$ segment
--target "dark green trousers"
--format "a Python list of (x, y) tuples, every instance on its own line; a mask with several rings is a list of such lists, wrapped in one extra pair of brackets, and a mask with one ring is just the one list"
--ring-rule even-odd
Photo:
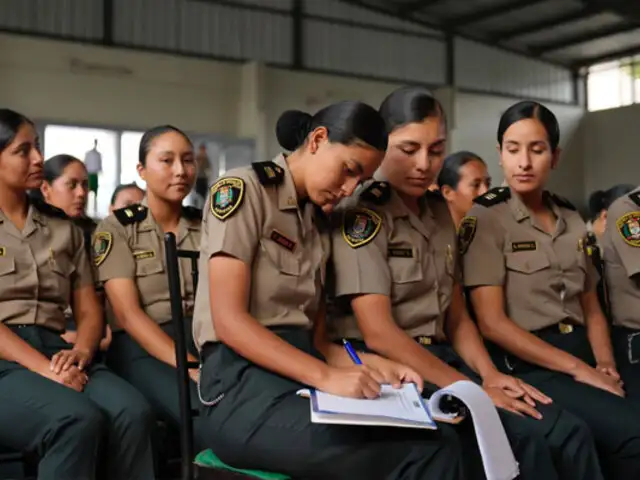
[(613, 326), (611, 330), (612, 343), (616, 359), (616, 365), (624, 383), (624, 388), (628, 399), (636, 402), (640, 402), (640, 330), (634, 330), (622, 327), (617, 327)]
[[(599, 453), (602, 469), (607, 479), (640, 479), (640, 409), (635, 403), (602, 390), (575, 381), (571, 376), (542, 368), (517, 359), (495, 346), (491, 346), (490, 350), (497, 366), (505, 372), (515, 375), (538, 388), (553, 399), (555, 404), (565, 409), (584, 421), (590, 428)], [(594, 367), (595, 363), (585, 328), (575, 327), (573, 333), (563, 334), (554, 326), (536, 333), (540, 338), (560, 349), (570, 353)]]
[[(587, 425), (579, 419), (568, 412), (553, 404), (536, 406), (544, 418), (537, 420), (527, 416), (520, 416), (504, 410), (498, 410), (502, 423), (515, 456), (519, 463), (521, 480), (557, 479), (568, 480), (602, 480), (602, 476), (594, 443)], [(466, 421), (455, 427), (465, 450), (465, 463), (468, 479), (483, 479), (485, 476), (472, 421)], [(423, 346), (441, 360), (462, 373), (478, 384), (482, 384), (482, 379), (464, 361), (448, 343)], [(428, 397), (438, 389), (435, 385), (426, 383), (424, 393)], [(354, 342), (361, 348), (366, 349), (364, 342)]]
[[(461, 455), (461, 447), (456, 434), (447, 425), (436, 431), (411, 429), (311, 424), (309, 400), (297, 396), (295, 391), (306, 386), (256, 366), (223, 344), (207, 344), (203, 351), (204, 363), (201, 380), (201, 388), (204, 399), (210, 401), (224, 395), (217, 405), (206, 407), (203, 414), (207, 445), (224, 461), (239, 468), (259, 469), (289, 474), (295, 479), (370, 480), (460, 480), (464, 478)], [(284, 340), (302, 350), (319, 358), (320, 354), (314, 350), (310, 332), (298, 329), (276, 330)]]
[[(180, 416), (177, 374), (176, 369), (152, 356), (124, 331), (113, 332), (113, 339), (107, 355), (107, 364), (111, 369), (141, 392), (153, 408), (158, 418), (166, 422), (177, 431), (180, 427)], [(197, 389), (195, 382), (190, 382), (191, 392), (191, 401), (194, 406), (199, 405)], [(171, 338), (175, 338), (172, 324), (166, 324), (161, 327)], [(198, 433), (199, 420), (197, 416), (194, 420), (194, 430), (196, 434), (196, 448), (199, 448)], [(185, 333), (188, 339), (192, 338), (190, 327), (191, 323), (190, 318), (185, 324)], [(188, 348), (192, 353), (196, 353), (195, 347), (192, 340), (189, 340)]]
[[(87, 370), (90, 378), (82, 394), (32, 372), (13, 362), (0, 359), (0, 443), (15, 450), (36, 452), (40, 457), (38, 480), (90, 480), (98, 478), (141, 480), (154, 480), (151, 434), (153, 419), (150, 407), (136, 390), (100, 364), (94, 364)], [(49, 357), (64, 348), (72, 348), (56, 333), (34, 325), (20, 328), (12, 327), (13, 331), (33, 347)]]

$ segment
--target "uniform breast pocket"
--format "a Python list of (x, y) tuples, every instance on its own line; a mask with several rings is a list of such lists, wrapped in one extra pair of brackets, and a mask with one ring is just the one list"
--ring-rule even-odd
[(0, 257), (0, 277), (16, 273), (16, 268), (15, 261), (13, 257), (6, 257), (2, 256), (4, 257)]
[(150, 260), (136, 260), (136, 277), (145, 277), (162, 273), (164, 272), (164, 265), (160, 260), (156, 259)]
[(537, 251), (530, 252), (514, 252), (506, 254), (506, 265), (507, 269), (520, 274), (529, 275), (535, 274), (549, 268), (550, 266), (550, 262), (547, 256), (543, 252)]
[(69, 278), (75, 270), (75, 268), (71, 262), (67, 259), (61, 258), (57, 258), (50, 261), (52, 262), (50, 264), (53, 272), (63, 278)]
[(393, 283), (398, 284), (405, 284), (423, 281), (423, 270), (419, 261), (415, 258), (410, 258), (390, 257), (388, 261)]
[(293, 253), (274, 243), (265, 242), (262, 247), (266, 253), (276, 270), (285, 276), (291, 276), (296, 277), (301, 274), (301, 262)]

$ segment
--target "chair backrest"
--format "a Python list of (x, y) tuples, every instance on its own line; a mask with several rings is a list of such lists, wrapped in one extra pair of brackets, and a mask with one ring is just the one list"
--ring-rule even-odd
[(184, 316), (180, 276), (180, 267), (179, 262), (180, 258), (189, 258), (191, 262), (191, 269), (193, 284), (193, 291), (197, 291), (198, 275), (198, 265), (199, 251), (181, 250), (177, 248), (176, 237), (173, 233), (166, 233), (165, 238), (165, 252), (172, 318), (175, 334), (175, 344), (178, 384), (181, 427), (180, 432), (181, 466), (183, 480), (192, 480), (194, 471), (193, 462), (194, 457), (193, 438), (193, 417), (199, 412), (191, 410), (190, 385), (191, 380), (188, 373), (189, 368), (198, 368), (198, 363), (188, 361), (187, 341), (184, 330)]

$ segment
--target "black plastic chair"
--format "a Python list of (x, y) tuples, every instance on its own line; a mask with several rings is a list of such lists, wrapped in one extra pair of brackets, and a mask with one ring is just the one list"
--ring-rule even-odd
[(182, 303), (182, 295), (180, 283), (180, 277), (179, 258), (187, 258), (191, 260), (193, 287), (195, 292), (197, 287), (198, 277), (198, 265), (199, 252), (177, 249), (176, 236), (172, 233), (167, 233), (165, 237), (165, 252), (171, 305), (172, 321), (174, 327), (180, 414), (181, 480), (193, 480), (194, 476), (193, 418), (198, 415), (198, 411), (191, 408), (189, 369), (198, 368), (198, 362), (188, 362), (187, 343), (184, 330), (184, 313)]
[(180, 258), (188, 258), (191, 262), (191, 271), (194, 293), (197, 289), (198, 279), (198, 266), (199, 252), (190, 250), (182, 250), (177, 248), (176, 238), (173, 233), (166, 233), (165, 238), (165, 252), (172, 317), (172, 322), (174, 327), (180, 414), (180, 454), (181, 480), (232, 480), (253, 479), (257, 477), (219, 468), (198, 467), (194, 462), (195, 455), (193, 441), (193, 418), (199, 415), (199, 411), (191, 408), (190, 378), (187, 370), (200, 367), (197, 362), (188, 362), (187, 340), (185, 335), (179, 262)]
[(600, 279), (597, 286), (597, 292), (601, 307), (608, 321), (611, 321), (610, 305), (608, 288), (605, 275), (605, 265), (597, 239), (593, 232), (589, 232), (587, 235), (587, 241), (585, 247), (593, 265), (599, 275)]

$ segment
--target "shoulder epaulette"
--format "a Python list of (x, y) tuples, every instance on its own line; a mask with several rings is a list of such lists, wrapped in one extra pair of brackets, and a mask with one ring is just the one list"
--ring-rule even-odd
[(258, 162), (252, 163), (252, 167), (257, 175), (261, 184), (265, 186), (274, 185), (278, 185), (282, 183), (284, 179), (285, 173), (283, 168), (272, 161), (267, 161), (263, 162)]
[(48, 216), (56, 218), (65, 219), (69, 219), (68, 215), (62, 210), (43, 201), (39, 199), (35, 199), (31, 201), (34, 207), (40, 212)]
[(549, 194), (551, 198), (556, 204), (557, 205), (564, 208), (575, 211), (577, 210), (576, 208), (571, 202), (564, 198), (553, 193), (549, 192)]
[(122, 225), (127, 225), (140, 222), (144, 220), (147, 216), (147, 208), (142, 205), (133, 205), (128, 207), (123, 208), (113, 211), (114, 215)]
[(387, 182), (375, 181), (363, 191), (360, 197), (361, 200), (372, 203), (376, 205), (384, 205), (390, 200), (391, 196), (391, 187)]
[(511, 197), (511, 193), (509, 188), (505, 187), (497, 187), (490, 190), (484, 194), (474, 199), (474, 203), (482, 205), (486, 207), (490, 207), (507, 201)]
[(640, 191), (639, 191), (637, 192), (636, 192), (629, 194), (629, 198), (637, 205), (640, 206)]
[(202, 220), (203, 210), (195, 207), (189, 206), (183, 206), (182, 211), (182, 215), (186, 218), (192, 220)]

